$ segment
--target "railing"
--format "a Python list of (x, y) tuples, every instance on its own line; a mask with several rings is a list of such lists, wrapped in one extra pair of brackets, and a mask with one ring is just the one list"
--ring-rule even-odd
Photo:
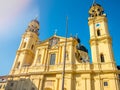
[(91, 69), (94, 70), (116, 70), (117, 69), (115, 63), (109, 62), (105, 62), (107, 63), (95, 63), (91, 65)]
[[(86, 63), (72, 64), (66, 64), (65, 71), (68, 72), (69, 71), (70, 72), (74, 71), (75, 72), (84, 72), (95, 71), (99, 71), (97, 70), (102, 71), (103, 71), (107, 70), (105, 71), (110, 70), (117, 70), (115, 64), (116, 63), (112, 63), (108, 62), (110, 63), (92, 63), (94, 64)], [(13, 70), (13, 73), (16, 74), (21, 74), (30, 73), (34, 73), (35, 71), (35, 73), (39, 72), (43, 73), (41, 72), (49, 72), (47, 73), (52, 72), (62, 72), (63, 66), (62, 64), (57, 64), (59, 65), (41, 65), (37, 66), (39, 65), (35, 66), (23, 67), (21, 69), (17, 69)]]

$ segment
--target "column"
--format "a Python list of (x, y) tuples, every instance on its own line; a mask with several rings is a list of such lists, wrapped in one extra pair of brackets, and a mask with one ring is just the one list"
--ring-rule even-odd
[(119, 83), (117, 78), (115, 78), (115, 80), (116, 90), (120, 90), (118, 83), (119, 85)]
[(47, 62), (48, 56), (48, 51), (46, 47), (45, 57), (44, 55), (45, 59), (44, 57), (44, 64), (47, 65), (48, 65), (48, 60)]
[(65, 46), (63, 44), (62, 49), (61, 60), (61, 64), (63, 64), (64, 57), (65, 51), (64, 52), (65, 48), (64, 50)]
[(18, 50), (21, 49), (23, 44), (24, 40), (25, 37), (23, 35), (22, 37), (19, 48), (18, 49)]
[(41, 85), (40, 87), (41, 82), (41, 79), (39, 78), (38, 86), (38, 90), (40, 90)]
[(59, 58), (59, 64), (61, 64), (62, 58), (62, 47), (60, 46)]
[(44, 51), (42, 64), (44, 65), (45, 64), (45, 60), (46, 52), (46, 48), (44, 48)]
[(61, 56), (60, 57), (61, 51), (61, 47), (59, 46), (58, 52), (57, 56), (58, 54), (57, 58), (58, 56), (56, 64), (60, 64), (60, 60)]
[(87, 87), (86, 90), (92, 90), (91, 87), (91, 78), (86, 78), (86, 86), (84, 87)]
[(62, 86), (62, 75), (60, 75), (59, 84), (59, 89), (57, 90), (61, 90)]
[(69, 83), (70, 87), (68, 90), (74, 90), (75, 85), (73, 85), (73, 81), (74, 83), (72, 74), (70, 74), (69, 82), (70, 84)]
[(59, 78), (57, 76), (56, 79), (55, 90), (59, 90)]
[(70, 63), (73, 64), (73, 47), (71, 43), (70, 48), (70, 56), (69, 54)]
[(42, 75), (40, 80), (40, 84), (38, 90), (43, 90), (44, 86), (44, 76)]
[(99, 78), (96, 78), (95, 81), (97, 83), (94, 83), (95, 87), (95, 90), (101, 90), (101, 84), (100, 86), (101, 83)]
[(32, 66), (36, 66), (37, 57), (38, 57), (39, 50), (37, 50), (35, 56)]

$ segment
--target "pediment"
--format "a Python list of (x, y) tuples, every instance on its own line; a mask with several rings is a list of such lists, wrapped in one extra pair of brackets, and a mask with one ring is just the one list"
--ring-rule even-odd
[(43, 45), (41, 46), (45, 45), (49, 45), (49, 48), (54, 46), (61, 42), (65, 42), (65, 37), (62, 37), (60, 36), (55, 35), (43, 41), (41, 41), (37, 44), (40, 46)]

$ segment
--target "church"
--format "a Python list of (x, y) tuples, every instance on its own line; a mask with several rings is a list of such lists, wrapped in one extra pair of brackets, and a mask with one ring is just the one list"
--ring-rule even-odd
[[(88, 24), (89, 28), (90, 38), (89, 42), (91, 50), (92, 60), (92, 62), (89, 61), (88, 51), (85, 46), (82, 45), (79, 38), (77, 37), (62, 37), (55, 34), (46, 40), (40, 42), (39, 35), (40, 30), (39, 32), (40, 25), (37, 19), (32, 20), (29, 24), (23, 35), (18, 49), (15, 58), (12, 68), (7, 78), (7, 82), (3, 84), (6, 85), (4, 89), (0, 87), (0, 90), (116, 90), (120, 90), (120, 86), (119, 75), (120, 71), (117, 68), (114, 58), (112, 47), (112, 41), (108, 28), (108, 24), (106, 15), (102, 6), (96, 3), (93, 3), (89, 10)], [(63, 79), (64, 81), (64, 86), (63, 83)]]

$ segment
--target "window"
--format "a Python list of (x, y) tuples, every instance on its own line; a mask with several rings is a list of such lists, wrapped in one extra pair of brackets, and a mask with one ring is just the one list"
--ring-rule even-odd
[(99, 7), (97, 10), (100, 11)]
[(97, 14), (94, 15), (97, 16)]
[(23, 45), (23, 48), (27, 47), (26, 46), (26, 41)]
[(13, 87), (14, 83), (11, 83), (10, 86)]
[(100, 12), (99, 15), (100, 17), (102, 14), (102, 12)]
[(106, 61), (104, 59), (104, 55), (102, 53), (100, 56), (101, 62), (102, 62)]
[(20, 62), (18, 62), (17, 67), (18, 69), (20, 65)]
[(34, 45), (32, 45), (31, 47), (32, 51), (34, 49)]
[(91, 15), (91, 17), (94, 17), (94, 15)]
[(104, 86), (108, 86), (108, 82), (104, 82)]
[(55, 64), (55, 60), (56, 56), (55, 54), (51, 54), (50, 61), (50, 65), (54, 65)]
[(94, 12), (94, 10), (91, 11)]
[(97, 31), (97, 36), (100, 36), (101, 34), (99, 28)]

